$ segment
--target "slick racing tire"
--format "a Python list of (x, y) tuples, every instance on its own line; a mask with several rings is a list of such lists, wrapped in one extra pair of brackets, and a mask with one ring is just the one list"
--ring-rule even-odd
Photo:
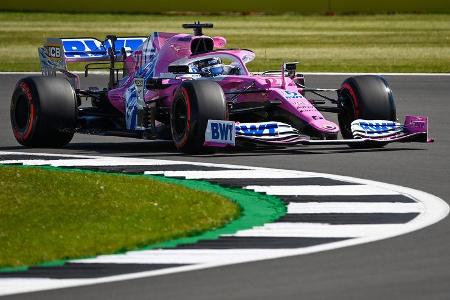
[[(339, 91), (339, 104), (340, 111), (338, 114), (338, 120), (342, 135), (344, 139), (353, 139), (353, 135), (351, 131), (351, 124), (355, 119), (376, 120), (385, 120), (396, 121), (396, 111), (394, 99), (391, 89), (385, 79), (379, 76), (368, 75), (349, 77), (343, 82)], [(357, 148), (366, 148), (381, 147), (385, 145), (381, 143), (369, 143), (365, 144), (349, 144), (350, 147)]]
[(17, 141), (22, 145), (29, 147), (61, 147), (70, 142), (73, 137), (77, 118), (77, 104), (75, 92), (69, 82), (65, 78), (53, 77), (33, 76), (19, 80), (12, 95), (10, 111), (11, 122), (13, 133)]
[(226, 99), (222, 89), (219, 84), (213, 81), (203, 80), (196, 80), (192, 81), (184, 81), (175, 93), (172, 106), (170, 122), (173, 141), (178, 150), (187, 153), (194, 153), (207, 152), (207, 149), (203, 146), (205, 139), (205, 132), (207, 125), (209, 119), (220, 120), (227, 120), (228, 118)]

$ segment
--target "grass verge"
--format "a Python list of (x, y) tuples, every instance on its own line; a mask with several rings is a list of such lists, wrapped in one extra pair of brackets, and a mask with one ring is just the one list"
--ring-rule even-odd
[(248, 48), (256, 51), (257, 59), (248, 66), (254, 71), (262, 71), (268, 69), (278, 69), (283, 61), (301, 61), (299, 71), (361, 72), (450, 72), (450, 14), (414, 15), (391, 15), (309, 16), (293, 15), (247, 16), (221, 15), (217, 16), (178, 16), (115, 14), (71, 14), (49, 13), (14, 13), (0, 12), (0, 71), (39, 71), (37, 49), (47, 37), (63, 37), (90, 36), (101, 38), (110, 33), (121, 35), (147, 35), (153, 31), (190, 32), (181, 28), (181, 24), (197, 20), (213, 22), (216, 27), (204, 32), (211, 35), (221, 35), (227, 38), (229, 47)]
[(208, 230), (219, 228), (239, 216), (240, 210), (238, 205), (219, 195), (174, 184), (176, 182), (164, 182), (141, 176), (132, 176), (75, 171), (57, 171), (50, 169), (0, 166), (0, 246), (0, 267), (14, 267), (70, 258), (76, 258), (123, 251), (182, 237), (196, 235)]

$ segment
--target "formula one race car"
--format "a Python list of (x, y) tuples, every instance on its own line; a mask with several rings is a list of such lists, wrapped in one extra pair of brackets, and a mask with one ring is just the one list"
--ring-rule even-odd
[[(407, 116), (404, 124), (397, 123), (393, 95), (386, 81), (380, 76), (357, 76), (346, 79), (339, 89), (322, 89), (305, 87), (303, 75), (296, 73), (296, 63), (283, 63), (279, 71), (269, 71), (258, 74), (251, 74), (245, 65), (256, 57), (253, 51), (238, 49), (225, 49), (226, 38), (203, 36), (203, 28), (212, 28), (213, 24), (184, 24), (182, 28), (192, 28), (195, 34), (184, 34), (155, 32), (148, 37), (117, 37), (109, 34), (103, 42), (93, 38), (51, 38), (39, 51), (42, 75), (22, 78), (16, 85), (11, 104), (11, 122), (15, 137), (20, 144), (31, 147), (60, 147), (69, 143), (75, 133), (121, 136), (148, 139), (161, 139), (172, 140), (178, 149), (185, 152), (201, 152), (211, 147), (220, 147), (242, 143), (277, 145), (346, 144), (352, 147), (380, 147), (390, 142), (429, 142), (427, 131), (427, 118), (422, 116)], [(86, 62), (85, 77), (93, 69), (109, 69), (109, 82), (107, 88), (80, 89), (79, 76), (67, 70), (67, 62)], [(323, 117), (321, 111), (338, 113), (339, 126)], [(306, 92), (321, 98), (317, 100), (305, 98)], [(336, 97), (325, 95), (330, 92), (335, 93)], [(339, 131), (344, 139), (337, 139)], [(65, 76), (57, 76), (58, 71)]]

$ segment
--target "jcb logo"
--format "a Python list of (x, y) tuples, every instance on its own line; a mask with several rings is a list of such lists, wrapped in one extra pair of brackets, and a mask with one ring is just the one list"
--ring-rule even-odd
[(61, 48), (59, 47), (50, 46), (47, 48), (48, 54), (48, 56), (52, 58), (61, 58)]

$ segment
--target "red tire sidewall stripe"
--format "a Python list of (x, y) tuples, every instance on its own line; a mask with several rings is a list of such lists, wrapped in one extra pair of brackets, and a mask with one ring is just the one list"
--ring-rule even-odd
[(358, 119), (361, 114), (358, 104), (358, 98), (355, 93), (355, 92), (351, 86), (347, 83), (345, 83), (341, 86), (345, 89), (348, 90), (352, 98), (353, 107), (354, 107), (355, 118)]
[(28, 118), (27, 127), (23, 133), (19, 131), (15, 128), (13, 128), (13, 132), (16, 138), (21, 141), (25, 141), (29, 138), (33, 131), (35, 119), (36, 119), (36, 108), (32, 95), (31, 90), (28, 84), (24, 82), (19, 83), (19, 87), (26, 96), (29, 106), (29, 114)]

